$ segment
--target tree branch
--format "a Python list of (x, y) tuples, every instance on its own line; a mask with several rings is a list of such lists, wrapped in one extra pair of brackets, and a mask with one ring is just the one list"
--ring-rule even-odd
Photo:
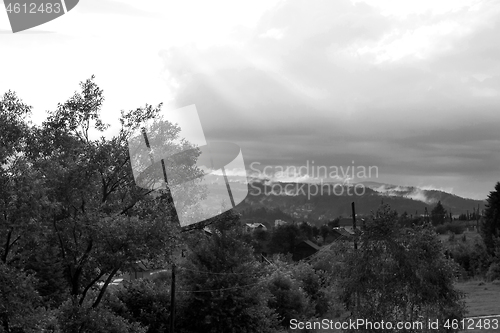
[(2, 262), (5, 263), (6, 263), (7, 258), (10, 248), (10, 241), (12, 233), (12, 228), (11, 228), (8, 233), (4, 249), (4, 253), (2, 257)]
[(87, 285), (84, 290), (80, 299), (79, 304), (82, 305), (88, 291), (105, 273), (106, 272), (102, 272)]
[(118, 266), (114, 268), (106, 280), (100, 291), (98, 296), (94, 303), (93, 302), (92, 308), (96, 308), (99, 304), (102, 299), (107, 288), (109, 284), (112, 280), (114, 276), (118, 271), (119, 270), (121, 265), (118, 265)]

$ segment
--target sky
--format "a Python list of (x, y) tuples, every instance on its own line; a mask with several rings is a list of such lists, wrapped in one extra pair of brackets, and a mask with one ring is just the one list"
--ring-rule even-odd
[[(45, 111), (54, 109), (78, 90), (78, 83), (94, 75), (105, 96), (102, 117), (111, 127), (107, 135), (116, 133), (120, 111), (162, 102), (167, 110), (196, 104), (207, 141), (233, 142), (241, 147), (247, 169), (269, 166), (279, 167), (314, 165), (331, 169), (350, 166), (361, 168), (377, 167), (377, 176), (367, 180), (357, 176), (352, 181), (371, 181), (444, 190), (465, 197), (484, 200), (500, 178), (500, 53), (500, 2), (493, 0), (406, 1), (398, 0), (330, 0), (176, 1), (154, 0), (82, 0), (75, 8), (59, 18), (29, 30), (13, 34), (5, 11), (0, 10), (0, 94), (13, 89), (33, 110), (33, 121), (39, 124), (46, 115)], [(300, 174), (297, 179), (312, 179), (313, 175)], [(242, 170), (228, 170), (237, 175)]]

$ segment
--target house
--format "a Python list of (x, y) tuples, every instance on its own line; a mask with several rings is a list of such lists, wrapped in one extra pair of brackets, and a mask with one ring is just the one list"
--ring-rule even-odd
[(350, 240), (354, 234), (354, 230), (353, 232), (352, 228), (346, 227), (334, 227), (332, 231), (332, 234), (334, 238), (334, 240), (342, 240), (342, 239), (346, 240)]
[(303, 240), (295, 246), (292, 254), (292, 258), (294, 261), (298, 261), (306, 258), (309, 257), (314, 254), (320, 250), (320, 247), (308, 240)]
[(275, 225), (273, 226), (277, 227), (282, 225), (286, 225), (288, 222), (278, 219), (276, 220), (275, 221)]
[(264, 224), (260, 223), (245, 223), (243, 227), (245, 232), (248, 233), (252, 232), (252, 233), (257, 230), (262, 230), (267, 231), (267, 227)]

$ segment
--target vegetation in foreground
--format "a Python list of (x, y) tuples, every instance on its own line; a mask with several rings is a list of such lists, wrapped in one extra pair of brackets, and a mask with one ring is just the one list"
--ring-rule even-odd
[[(155, 119), (161, 107), (148, 106), (122, 113), (119, 133), (110, 139), (90, 140), (88, 131), (104, 131), (107, 127), (100, 119), (100, 110), (103, 100), (102, 92), (92, 78), (81, 83), (81, 90), (56, 109), (40, 127), (29, 123), (30, 108), (10, 91), (0, 101), (0, 210), (0, 333), (39, 332), (169, 332), (171, 274), (161, 272), (152, 280), (125, 281), (120, 287), (111, 284), (117, 275), (133, 270), (137, 261), (146, 262), (153, 268), (165, 268), (176, 262), (177, 272), (175, 332), (278, 332), (287, 330), (291, 319), (310, 321), (322, 318), (363, 318), (373, 321), (394, 321), (436, 318), (461, 319), (465, 313), (462, 292), (453, 286), (461, 267), (472, 272), (488, 269), (493, 278), (498, 264), (499, 206), (496, 192), (500, 194), (500, 183), (490, 196), (483, 232), (484, 243), (478, 251), (477, 260), (470, 260), (470, 252), (458, 257), (462, 248), (447, 254), (432, 225), (409, 223), (387, 206), (382, 206), (367, 220), (363, 231), (355, 236), (356, 250), (352, 241), (335, 241), (305, 261), (293, 262), (287, 253), (292, 250), (297, 235), (279, 229), (271, 236), (274, 255), (263, 261), (257, 247), (265, 236), (243, 234), (238, 215), (230, 211), (210, 221), (211, 237), (201, 230), (183, 231), (175, 221), (169, 193), (161, 190), (154, 192), (136, 186), (130, 165), (127, 142), (132, 132), (149, 119)], [(175, 150), (179, 128), (168, 123), (164, 145)], [(298, 237), (310, 237), (307, 227), (298, 227)], [(200, 189), (193, 188), (193, 196), (204, 194)], [(184, 259), (177, 254), (187, 248)], [(185, 172), (197, 173), (195, 166)], [(476, 263), (485, 258), (484, 266)]]

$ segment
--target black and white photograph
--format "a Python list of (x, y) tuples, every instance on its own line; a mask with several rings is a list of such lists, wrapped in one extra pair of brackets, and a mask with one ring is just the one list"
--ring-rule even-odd
[(183, 0), (2, 0), (0, 7), (0, 333), (499, 333), (500, 325), (500, 0)]

